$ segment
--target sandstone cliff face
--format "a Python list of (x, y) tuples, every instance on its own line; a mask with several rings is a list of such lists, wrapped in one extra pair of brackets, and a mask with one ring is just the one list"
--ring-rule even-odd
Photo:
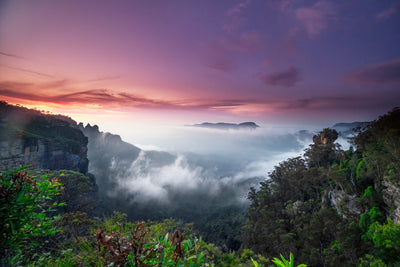
[(384, 180), (382, 184), (383, 184), (384, 188), (382, 191), (383, 197), (383, 199), (386, 205), (390, 208), (389, 213), (390, 216), (396, 224), (400, 224), (400, 182), (396, 185), (394, 181)]
[(332, 207), (336, 209), (337, 213), (343, 217), (343, 218), (347, 218), (348, 214), (360, 215), (362, 213), (356, 205), (354, 201), (356, 199), (356, 195), (351, 195), (347, 194), (342, 190), (335, 189), (331, 189), (331, 190), (325, 192), (322, 200), (323, 204), (327, 204)]
[(75, 121), (67, 117), (56, 115), (45, 115), (37, 111), (10, 105), (0, 101), (0, 170), (5, 170), (22, 166), (29, 165), (36, 169), (47, 169), (54, 170), (65, 169), (87, 173), (88, 171), (87, 146), (88, 140), (79, 129)]
[(39, 169), (48, 169), (52, 170), (65, 169), (77, 171), (83, 173), (87, 173), (88, 169), (88, 160), (86, 156), (87, 149), (86, 146), (82, 146), (78, 154), (70, 153), (51, 144), (46, 139), (38, 138), (32, 139), (28, 141), (22, 138), (20, 139), (15, 139), (7, 141), (0, 141), (0, 169), (5, 170), (26, 165), (32, 165), (32, 168)]

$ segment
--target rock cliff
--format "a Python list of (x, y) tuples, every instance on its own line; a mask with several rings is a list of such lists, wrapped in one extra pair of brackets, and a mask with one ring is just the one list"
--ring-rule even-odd
[(79, 129), (75, 121), (65, 116), (44, 114), (38, 111), (11, 105), (4, 102), (0, 102), (0, 169), (5, 170), (25, 165), (32, 165), (33, 168), (54, 170), (65, 169), (87, 173), (88, 169), (87, 148), (88, 140)]
[(388, 179), (385, 179), (382, 184), (384, 188), (383, 188), (382, 192), (384, 201), (389, 208), (389, 214), (390, 216), (396, 224), (400, 224), (400, 183), (397, 181), (392, 181)]

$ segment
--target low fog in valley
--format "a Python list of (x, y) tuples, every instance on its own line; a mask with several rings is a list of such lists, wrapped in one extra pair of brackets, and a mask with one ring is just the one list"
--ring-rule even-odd
[[(177, 194), (200, 195), (204, 198), (218, 198), (222, 193), (231, 192), (224, 200), (225, 204), (235, 202), (244, 202), (250, 187), (257, 187), (260, 181), (267, 179), (268, 174), (280, 161), (301, 155), (303, 151), (312, 141), (312, 137), (315, 132), (310, 131), (268, 127), (260, 127), (255, 129), (229, 130), (209, 129), (185, 126), (177, 127), (160, 127), (155, 133), (141, 134), (130, 133), (129, 142), (135, 146), (116, 144), (107, 138), (108, 134), (99, 132), (95, 139), (89, 137), (89, 171), (95, 174), (98, 179), (100, 190), (109, 196), (119, 198), (123, 195), (129, 203), (154, 201), (160, 204), (171, 204)], [(112, 145), (112, 150), (102, 151), (101, 143)], [(343, 146), (347, 146), (345, 138), (341, 138)], [(131, 147), (131, 152), (123, 152), (127, 147)], [(113, 174), (109, 177), (104, 177), (107, 173)], [(108, 186), (111, 179), (113, 186)], [(103, 157), (99, 164), (99, 156)], [(104, 179), (109, 182), (103, 184)], [(108, 170), (104, 171), (105, 166)]]
[[(161, 138), (155, 138), (143, 136), (138, 142), (129, 142), (141, 149), (137, 157), (130, 161), (113, 156), (109, 165), (111, 172), (117, 174), (114, 178), (117, 185), (113, 190), (106, 192), (111, 196), (120, 196), (121, 192), (130, 195), (130, 201), (144, 202), (150, 200), (156, 200), (166, 204), (171, 200), (171, 193), (184, 192), (203, 192), (204, 196), (216, 196), (228, 188), (234, 193), (226, 201), (244, 201), (250, 186), (256, 186), (262, 180), (267, 178), (268, 172), (272, 170), (274, 165), (287, 158), (300, 155), (303, 149), (311, 143), (313, 133), (308, 131), (292, 131), (263, 128), (240, 130), (227, 130), (207, 129), (182, 126), (167, 129)], [(94, 164), (89, 164), (90, 172), (97, 173)], [(91, 154), (89, 149), (89, 160)]]
[[(244, 214), (249, 204), (247, 195), (251, 187), (258, 188), (261, 181), (268, 179), (268, 173), (280, 162), (288, 158), (300, 156), (312, 141), (312, 137), (322, 128), (314, 131), (295, 129), (278, 128), (262, 126), (254, 129), (224, 130), (185, 126), (165, 127), (167, 126), (153, 127), (146, 135), (144, 127), (126, 134), (129, 143), (116, 134), (102, 132), (98, 126), (80, 124), (80, 128), (89, 139), (88, 148), (89, 172), (94, 174), (99, 188), (99, 194), (109, 210), (121, 210), (134, 219), (156, 220), (173, 217), (184, 222), (193, 222), (205, 238), (210, 234), (216, 243), (228, 239), (227, 244), (228, 248), (235, 248), (238, 244), (239, 229), (244, 219)], [(231, 230), (226, 230), (230, 238), (212, 236), (214, 226), (219, 225), (229, 225)], [(340, 137), (342, 144), (347, 147), (345, 137)]]

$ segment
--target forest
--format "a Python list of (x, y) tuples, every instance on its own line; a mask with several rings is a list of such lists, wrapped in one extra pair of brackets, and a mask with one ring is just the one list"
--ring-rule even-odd
[[(251, 206), (242, 214), (230, 209), (220, 209), (215, 225), (208, 225), (199, 232), (196, 225), (173, 218), (161, 220), (133, 221), (113, 205), (114, 212), (103, 212), (109, 205), (97, 197), (96, 178), (92, 175), (69, 170), (49, 171), (16, 166), (12, 169), (2, 171), (0, 185), (0, 222), (1, 228), (0, 251), (0, 265), (10, 266), (240, 266), (296, 266), (301, 263), (310, 266), (400, 266), (400, 109), (396, 108), (369, 124), (357, 129), (349, 150), (344, 150), (335, 142), (339, 135), (335, 130), (327, 128), (314, 136), (313, 142), (300, 157), (290, 158), (280, 163), (257, 188), (251, 187), (247, 196)], [(234, 247), (222, 243), (229, 242), (234, 234)]]

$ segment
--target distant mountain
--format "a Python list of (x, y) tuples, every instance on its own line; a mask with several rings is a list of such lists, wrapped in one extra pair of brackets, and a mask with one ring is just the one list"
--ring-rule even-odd
[(260, 126), (253, 122), (244, 122), (239, 124), (227, 123), (221, 122), (217, 123), (213, 123), (206, 122), (199, 124), (189, 125), (187, 126), (195, 127), (208, 128), (222, 130), (233, 130), (252, 129), (256, 129)]

